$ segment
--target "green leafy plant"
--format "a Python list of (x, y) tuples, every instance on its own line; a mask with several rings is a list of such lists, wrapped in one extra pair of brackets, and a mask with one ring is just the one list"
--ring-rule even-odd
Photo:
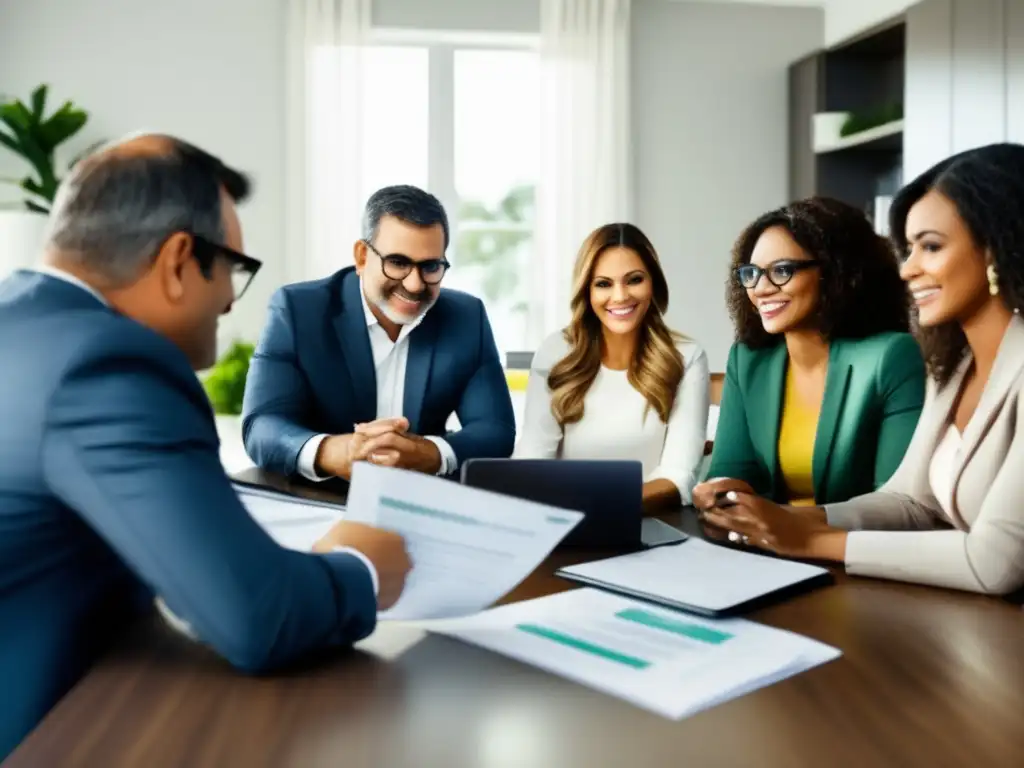
[(0, 102), (0, 143), (26, 161), (31, 167), (33, 173), (21, 179), (4, 178), (0, 180), (17, 186), (30, 195), (23, 203), (28, 210), (43, 214), (48, 213), (60, 182), (55, 166), (54, 156), (56, 148), (79, 132), (87, 122), (88, 114), (68, 101), (47, 118), (45, 114), (48, 85), (41, 85), (32, 92), (29, 106), (18, 99)]
[(223, 415), (241, 415), (245, 385), (251, 358), (254, 352), (254, 345), (243, 342), (235, 342), (208, 373), (202, 382), (215, 413)]
[(840, 129), (840, 137), (847, 137), (903, 118), (903, 104), (894, 103), (883, 106), (852, 113), (844, 122)]

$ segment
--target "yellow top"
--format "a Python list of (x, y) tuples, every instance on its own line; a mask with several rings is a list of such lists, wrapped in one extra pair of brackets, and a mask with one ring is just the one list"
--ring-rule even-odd
[(799, 398), (792, 376), (787, 372), (778, 446), (778, 455), (780, 470), (789, 496), (788, 504), (801, 506), (814, 505), (813, 457), (816, 432), (820, 409), (820, 403), (815, 407), (809, 406)]

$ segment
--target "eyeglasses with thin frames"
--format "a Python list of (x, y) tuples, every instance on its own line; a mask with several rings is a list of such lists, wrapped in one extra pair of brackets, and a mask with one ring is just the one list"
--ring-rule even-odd
[(766, 276), (770, 282), (777, 287), (781, 287), (788, 283), (797, 272), (817, 266), (820, 263), (816, 260), (782, 260), (770, 264), (766, 269), (757, 265), (748, 263), (739, 266), (734, 269), (734, 276), (740, 286), (748, 290), (756, 287), (762, 276)]
[(363, 240), (364, 244), (379, 258), (383, 274), (389, 279), (399, 281), (403, 280), (412, 272), (413, 268), (418, 269), (421, 278), (425, 284), (434, 285), (440, 283), (450, 266), (449, 262), (444, 258), (430, 259), (419, 261), (414, 260), (402, 254), (392, 254), (384, 255), (369, 241)]

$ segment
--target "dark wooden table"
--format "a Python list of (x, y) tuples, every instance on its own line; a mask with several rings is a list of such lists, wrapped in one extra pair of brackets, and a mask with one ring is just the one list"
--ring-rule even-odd
[[(7, 761), (9, 768), (38, 768), (67, 765), (95, 767), (244, 766), (520, 767), (753, 766), (871, 766), (1007, 767), (1024, 765), (1024, 613), (1019, 606), (991, 598), (838, 576), (835, 585), (757, 612), (750, 618), (822, 640), (843, 650), (843, 658), (679, 722), (666, 720), (604, 694), (460, 642), (387, 623), (353, 650), (316, 665), (263, 679), (239, 675), (207, 650), (180, 637), (156, 619), (142, 625), (73, 689)], [(553, 574), (555, 568), (586, 557), (558, 553), (507, 599), (519, 600), (572, 588)], [(678, 513), (665, 519), (692, 531), (696, 522)], [(294, 484), (292, 491), (324, 496), (324, 490)]]

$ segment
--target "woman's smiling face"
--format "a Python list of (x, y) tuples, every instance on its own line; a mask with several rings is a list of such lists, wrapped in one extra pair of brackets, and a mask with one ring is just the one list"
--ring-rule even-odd
[(820, 275), (815, 261), (805, 252), (783, 226), (773, 226), (766, 229), (759, 237), (751, 254), (750, 262), (737, 268), (737, 278), (746, 290), (748, 298), (758, 311), (765, 331), (771, 334), (778, 334), (808, 326), (816, 315), (820, 300)]
[(590, 286), (590, 301), (591, 307), (607, 331), (616, 334), (627, 334), (635, 332), (641, 325), (653, 299), (653, 284), (641, 257), (631, 248), (617, 246), (606, 249), (595, 261)]
[(920, 326), (931, 326), (968, 320), (992, 298), (989, 292), (986, 255), (975, 241), (953, 202), (934, 189), (923, 196), (910, 209), (906, 219), (905, 232), (907, 252), (900, 274), (907, 283), (917, 308)]

